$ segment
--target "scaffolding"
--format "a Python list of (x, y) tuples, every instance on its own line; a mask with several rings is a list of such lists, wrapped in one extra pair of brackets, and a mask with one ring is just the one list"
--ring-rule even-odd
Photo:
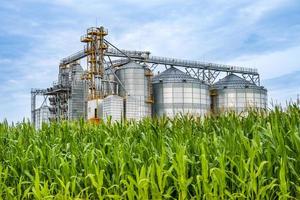
[(104, 54), (108, 47), (104, 42), (104, 37), (109, 33), (103, 27), (97, 28), (99, 27), (92, 27), (87, 30), (87, 34), (81, 37), (81, 42), (86, 43), (85, 47), (84, 48), (84, 52), (87, 56), (87, 62), (88, 68), (87, 72), (84, 77), (84, 79), (88, 81), (89, 87), (89, 94), (88, 96), (89, 100), (98, 99), (102, 99), (103, 97), (103, 93), (97, 89), (99, 82), (101, 85), (101, 80), (103, 80), (104, 72)]
[(34, 126), (37, 119), (35, 118), (37, 118), (36, 114), (36, 110), (40, 108), (36, 108), (36, 97), (39, 96), (43, 96), (44, 98), (44, 102), (43, 100), (42, 107), (45, 102), (47, 97), (45, 94), (46, 94), (47, 90), (43, 89), (32, 88), (31, 91), (31, 121)]
[(44, 93), (44, 95), (47, 95), (50, 105), (49, 109), (51, 114), (50, 119), (51, 121), (70, 120), (76, 119), (84, 117), (85, 111), (84, 105), (85, 101), (85, 81), (80, 79), (84, 72), (81, 66), (77, 63), (73, 63), (67, 68), (61, 68), (58, 77), (58, 82), (54, 82), (52, 87), (47, 88)]

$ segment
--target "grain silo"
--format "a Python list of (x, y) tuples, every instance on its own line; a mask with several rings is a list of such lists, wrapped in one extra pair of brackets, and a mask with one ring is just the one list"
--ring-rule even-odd
[(44, 105), (39, 108), (35, 110), (35, 117), (36, 115), (35, 122), (35, 127), (36, 129), (40, 129), (42, 128), (42, 124), (45, 123), (49, 123), (50, 115), (49, 106), (45, 105)]
[(71, 71), (70, 78), (71, 76), (70, 83), (70, 95), (68, 101), (68, 111), (69, 119), (72, 120), (83, 118), (85, 117), (85, 100), (87, 91), (85, 89), (85, 84), (84, 80), (81, 79), (83, 74), (83, 69), (80, 65), (76, 63), (77, 64), (72, 64), (70, 67), (70, 73)]
[(250, 108), (260, 108), (265, 109), (267, 106), (267, 90), (263, 87), (250, 82), (234, 74), (230, 74), (225, 77), (217, 82), (212, 86), (211, 95), (213, 111), (216, 112), (220, 112), (228, 110), (232, 110), (238, 113), (240, 113)]
[(124, 104), (123, 98), (117, 95), (110, 95), (106, 97), (103, 100), (103, 121), (107, 121), (109, 117), (113, 121), (121, 121), (124, 116), (124, 111), (123, 102)]
[[(36, 99), (37, 95), (44, 95), (45, 100), (49, 99), (49, 108), (51, 121), (77, 119), (83, 116), (89, 121), (97, 123), (108, 116), (114, 115), (114, 104), (119, 112), (121, 110), (122, 117), (117, 117), (137, 120), (154, 115), (159, 116), (166, 115), (172, 117), (180, 113), (184, 114), (188, 113), (199, 116), (211, 111), (216, 113), (225, 110), (232, 109), (237, 112), (241, 112), (250, 107), (267, 108), (267, 90), (260, 86), (260, 75), (256, 69), (223, 64), (166, 57), (154, 56), (148, 51), (126, 50), (120, 49), (105, 39), (108, 33), (106, 29), (102, 27), (89, 27), (86, 32), (80, 39), (85, 45), (83, 49), (62, 59), (59, 65), (59, 72), (58, 81), (47, 89), (35, 88), (31, 89), (31, 106), (32, 122), (36, 124)], [(158, 69), (163, 66), (169, 69), (152, 79), (153, 74)], [(87, 62), (87, 67), (84, 72), (78, 63), (85, 57)], [(225, 72), (227, 76), (211, 86), (218, 77), (222, 76)], [(185, 71), (177, 70), (174, 66)], [(246, 80), (240, 77), (246, 77)]]
[(125, 98), (124, 111), (125, 109), (125, 119), (132, 119), (139, 120), (145, 117), (151, 116), (151, 102), (147, 101), (152, 98), (149, 95), (150, 86), (149, 80), (147, 76), (148, 71), (147, 67), (134, 62), (130, 62), (122, 66), (116, 70), (116, 74), (123, 86), (119, 86), (119, 95)]
[(198, 116), (206, 114), (209, 110), (210, 106), (209, 91), (209, 86), (203, 82), (190, 76), (183, 72), (173, 67), (171, 67), (165, 71), (155, 76), (152, 81), (153, 85), (153, 90), (154, 100), (153, 111), (154, 115), (159, 116), (165, 115), (170, 117), (174, 117), (175, 115), (180, 113), (184, 114), (188, 113), (193, 115)]

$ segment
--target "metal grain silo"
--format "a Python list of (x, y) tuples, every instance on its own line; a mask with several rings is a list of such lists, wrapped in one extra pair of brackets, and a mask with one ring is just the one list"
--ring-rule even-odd
[(102, 96), (105, 97), (109, 95), (113, 95), (118, 94), (118, 84), (116, 80), (115, 81), (115, 76), (109, 67), (111, 67), (110, 66), (106, 68), (105, 71), (103, 79), (100, 79), (96, 81), (96, 85), (97, 89), (98, 90), (102, 92)]
[(106, 121), (110, 116), (112, 121), (121, 121), (124, 115), (123, 100), (125, 100), (121, 97), (116, 95), (109, 95), (103, 99), (103, 120)]
[(152, 98), (149, 96), (149, 92), (150, 88), (149, 80), (147, 76), (148, 68), (139, 64), (134, 62), (130, 62), (122, 66), (116, 70), (116, 74), (123, 86), (119, 86), (119, 95), (125, 98), (125, 119), (133, 119), (137, 120), (141, 119), (145, 117), (151, 116), (151, 102), (147, 101)]
[(213, 109), (216, 112), (221, 112), (225, 110), (232, 110), (238, 113), (240, 113), (250, 108), (261, 108), (265, 109), (267, 106), (267, 90), (263, 87), (250, 82), (234, 74), (228, 74), (225, 78), (221, 79), (212, 86), (211, 94)]
[(209, 91), (209, 86), (203, 82), (190, 76), (183, 72), (173, 67), (172, 67), (154, 77), (152, 82), (153, 86), (153, 90), (154, 100), (153, 111), (154, 115), (159, 116), (165, 115), (170, 117), (174, 117), (175, 115), (180, 113), (185, 114), (189, 113), (193, 115), (198, 116), (206, 114), (209, 110), (210, 106)]
[(80, 64), (75, 63), (70, 65), (71, 78), (70, 79), (70, 93), (68, 101), (68, 117), (70, 120), (74, 120), (82, 118), (86, 117), (85, 116), (85, 106), (86, 92), (85, 87), (85, 83), (86, 82), (81, 79), (84, 72), (83, 69)]

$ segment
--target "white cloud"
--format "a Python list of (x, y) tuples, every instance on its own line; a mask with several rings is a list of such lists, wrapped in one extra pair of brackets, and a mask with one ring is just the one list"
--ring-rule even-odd
[(229, 61), (227, 62), (243, 66), (254, 67), (258, 68), (260, 74), (262, 79), (267, 79), (282, 75), (283, 74), (290, 73), (288, 72), (299, 70), (300, 66), (299, 54), (300, 50), (300, 46), (296, 46), (298, 47), (294, 47), (287, 49), (279, 51), (265, 53), (263, 54), (245, 55)]
[(292, 1), (290, 0), (272, 0), (271, 4), (269, 0), (261, 0), (259, 1), (252, 1), (252, 3), (245, 7), (242, 7), (239, 11), (240, 18), (247, 21), (251, 23), (254, 23), (261, 19), (261, 18), (265, 16), (270, 12), (280, 7), (282, 7), (288, 3)]
[[(129, 49), (150, 50), (155, 55), (201, 60), (215, 62), (225, 61), (229, 64), (240, 65), (247, 67), (257, 66), (263, 78), (278, 76), (283, 70), (290, 71), (298, 68), (300, 63), (297, 59), (300, 46), (281, 51), (258, 54), (240, 54), (239, 49), (250, 34), (257, 31), (257, 24), (266, 16), (272, 12), (283, 7), (294, 0), (275, 0), (271, 2), (267, 0), (254, 1), (248, 0), (243, 1), (229, 0), (204, 1), (168, 0), (163, 1), (159, 0), (148, 1), (128, 0), (104, 1), (94, 0), (87, 1), (71, 0), (32, 0), (22, 1), (7, 1), (3, 4), (14, 13), (6, 17), (9, 23), (4, 23), (1, 29), (5, 34), (23, 36), (32, 39), (32, 44), (21, 57), (16, 58), (15, 60), (5, 59), (0, 60), (1, 65), (10, 66), (18, 73), (18, 78), (8, 77), (5, 82), (1, 82), (0, 91), (1, 95), (11, 93), (14, 100), (2, 99), (0, 103), (4, 102), (16, 108), (9, 112), (6, 107), (0, 106), (0, 119), (6, 116), (13, 120), (20, 120), (24, 116), (29, 116), (30, 103), (29, 92), (31, 87), (47, 87), (56, 79), (59, 60), (81, 49), (83, 45), (78, 40), (88, 26), (95, 25), (95, 20), (109, 28), (109, 39), (120, 48)], [(44, 9), (54, 11), (58, 8), (66, 12), (56, 19), (41, 18), (36, 14), (29, 16), (23, 16), (23, 6), (33, 6), (37, 4), (45, 4)], [(231, 58), (233, 54), (240, 56), (235, 59)]]
[(48, 87), (57, 79), (58, 67), (60, 59), (72, 53), (76, 50), (81, 48), (81, 45), (79, 41), (79, 32), (72, 30), (65, 29), (63, 32), (50, 30), (42, 36), (45, 37), (35, 39), (36, 45), (25, 52), (22, 56), (17, 59), (1, 59), (0, 62), (3, 68), (9, 69), (13, 67), (10, 71), (7, 72), (5, 78), (8, 80), (1, 81), (0, 89), (0, 93), (2, 97), (0, 100), (0, 104), (5, 106), (0, 106), (0, 121), (6, 118), (10, 121), (18, 121), (23, 119), (23, 117), (30, 118), (30, 88), (44, 88)]
[(123, 48), (134, 49), (142, 49), (151, 50), (154, 55), (173, 56), (181, 58), (185, 58), (201, 60), (208, 60), (212, 62), (224, 61), (227, 57), (232, 57), (232, 52), (236, 52), (243, 46), (245, 41), (251, 33), (256, 31), (256, 23), (270, 12), (279, 8), (290, 0), (277, 0), (270, 4), (268, 0), (258, 1), (243, 1), (244, 3), (233, 1), (226, 1), (220, 0), (203, 4), (206, 6), (193, 8), (185, 13), (178, 12), (174, 15), (166, 14), (166, 18), (155, 19), (146, 23), (131, 25), (129, 21), (121, 25), (124, 29), (122, 33), (113, 32), (111, 38), (114, 43), (119, 45)]
[(268, 93), (268, 98), (269, 106), (271, 106), (273, 104), (279, 104), (283, 106), (285, 106), (292, 102), (296, 102), (298, 95), (299, 93), (300, 95), (300, 88), (285, 88), (287, 89), (275, 90), (269, 90)]

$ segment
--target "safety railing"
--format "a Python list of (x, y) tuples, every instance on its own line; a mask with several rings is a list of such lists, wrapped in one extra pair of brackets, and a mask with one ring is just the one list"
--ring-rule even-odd
[(199, 61), (194, 61), (182, 59), (171, 58), (154, 56), (150, 56), (148, 60), (146, 61), (150, 62), (164, 64), (172, 65), (176, 66), (191, 67), (197, 67), (201, 66), (201, 68), (210, 68), (215, 70), (232, 71), (248, 72), (253, 73), (257, 73), (257, 69), (255, 68), (250, 68), (234, 66), (228, 65), (211, 63)]
[[(118, 57), (124, 57), (124, 55), (125, 54), (134, 59), (137, 60), (145, 61), (151, 63), (179, 66), (186, 67), (207, 69), (218, 70), (228, 72), (233, 72), (248, 73), (257, 74), (258, 72), (256, 68), (249, 68), (229, 65), (212, 63), (208, 62), (196, 61), (181, 59), (172, 58), (155, 56), (149, 56), (151, 52), (145, 51), (137, 51), (125, 50), (121, 50), (124, 54), (119, 51), (113, 48), (108, 48), (106, 52), (104, 53), (107, 55)], [(84, 57), (88, 54), (83, 50), (61, 60), (62, 65), (71, 63)]]

